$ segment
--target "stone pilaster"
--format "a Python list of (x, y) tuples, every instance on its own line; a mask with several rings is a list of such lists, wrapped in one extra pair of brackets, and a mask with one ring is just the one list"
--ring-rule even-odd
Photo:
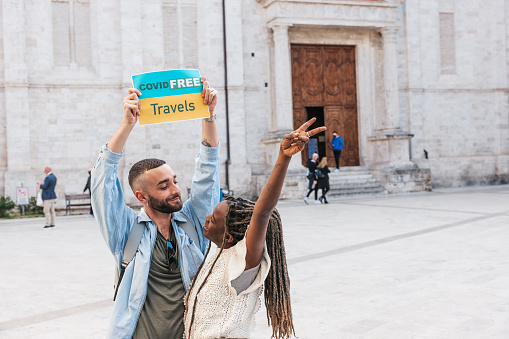
[(276, 131), (284, 131), (293, 130), (292, 96), (291, 77), (291, 58), (288, 32), (290, 25), (278, 25), (271, 26), (273, 33), (274, 49), (275, 99), (275, 107), (274, 126)]
[(385, 106), (380, 120), (381, 124), (375, 131), (374, 135), (367, 139), (374, 143), (372, 158), (374, 164), (383, 166), (407, 163), (410, 163), (410, 139), (414, 136), (407, 133), (401, 129), (399, 121), (399, 97), (397, 59), (397, 28), (393, 27), (388, 27), (381, 30), (383, 47), (383, 73)]
[(8, 0), (2, 2), (3, 24), (3, 41), (5, 92), (6, 132), (7, 170), (5, 174), (5, 194), (14, 197), (16, 187), (22, 183), (30, 189), (29, 195), (35, 195), (35, 177), (31, 167), (29, 111), (28, 76), (26, 57), (26, 28), (25, 24), (26, 14), (24, 1)]
[(400, 130), (399, 121), (399, 100), (398, 85), (397, 62), (397, 29), (392, 27), (382, 29), (384, 64), (384, 80), (385, 102), (385, 108), (384, 131), (390, 131), (397, 132)]
[[(121, 35), (122, 61), (122, 98), (126, 96), (128, 92), (128, 88), (132, 87), (131, 75), (143, 72), (143, 38), (142, 31), (132, 27), (142, 27), (143, 21), (141, 16), (133, 16), (132, 13), (142, 13), (142, 6), (138, 1), (132, 0), (125, 0), (120, 3), (120, 9), (121, 13), (120, 20), (122, 36)], [(128, 174), (129, 170), (134, 163), (145, 158), (146, 150), (146, 142), (145, 127), (137, 125), (133, 129), (124, 149), (124, 155), (119, 167), (118, 175), (122, 183), (124, 191), (125, 197), (127, 203), (137, 203), (137, 200), (129, 186), (128, 179)], [(118, 125), (120, 125), (122, 118), (122, 105), (120, 101), (118, 104)]]
[(374, 136), (367, 138), (373, 145), (371, 157), (374, 165), (371, 169), (372, 174), (381, 182), (388, 193), (407, 192), (413, 192), (425, 190), (431, 190), (429, 169), (423, 169), (411, 161), (410, 150), (410, 140), (413, 136), (400, 127), (400, 117), (397, 54), (397, 27), (387, 27), (381, 30), (383, 49), (383, 76), (385, 105), (381, 118), (381, 126), (375, 130)]
[[(293, 131), (292, 83), (291, 68), (291, 54), (289, 38), (289, 28), (293, 25), (284, 23), (276, 23), (269, 26), (273, 32), (274, 56), (274, 62), (273, 66), (274, 74), (274, 109), (272, 113), (272, 123), (271, 130), (263, 141), (266, 146), (266, 160), (269, 170), (271, 170), (279, 153), (279, 145), (284, 135)], [(302, 166), (300, 162), (300, 157), (295, 156), (292, 160), (288, 171), (297, 171), (302, 170)]]
[[(251, 166), (248, 161), (249, 148), (254, 146), (247, 144), (246, 137), (246, 132), (250, 130), (246, 123), (246, 114), (251, 114), (251, 107), (246, 112), (245, 93), (244, 60), (244, 49), (243, 34), (242, 13), (243, 2), (227, 0), (225, 4), (226, 16), (226, 44), (228, 75), (228, 81), (230, 145), (230, 164), (228, 168), (229, 174), (229, 189), (234, 191), (236, 196), (245, 196), (252, 192), (253, 184), (253, 179), (251, 175)], [(244, 126), (245, 130), (234, 126)], [(225, 183), (222, 181), (221, 186), (226, 187)], [(222, 171), (225, 163), (221, 163)], [(226, 148), (226, 144), (221, 147)]]

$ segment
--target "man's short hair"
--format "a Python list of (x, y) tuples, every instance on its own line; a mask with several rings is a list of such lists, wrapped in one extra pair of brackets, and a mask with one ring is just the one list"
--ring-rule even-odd
[(337, 131), (333, 131), (332, 133), (334, 134), (334, 133), (338, 134)]
[(132, 166), (129, 172), (128, 178), (129, 184), (134, 192), (134, 188), (133, 186), (136, 180), (139, 176), (143, 174), (147, 171), (161, 166), (167, 163), (163, 160), (151, 158), (139, 161)]

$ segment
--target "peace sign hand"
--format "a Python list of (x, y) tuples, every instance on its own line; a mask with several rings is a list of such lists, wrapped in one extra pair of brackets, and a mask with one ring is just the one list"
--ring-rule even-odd
[(314, 135), (326, 130), (326, 126), (319, 127), (307, 132), (306, 131), (316, 120), (316, 118), (312, 118), (296, 130), (290, 134), (284, 136), (280, 148), (284, 155), (290, 157), (300, 152), (305, 148), (305, 144), (309, 142), (309, 138)]

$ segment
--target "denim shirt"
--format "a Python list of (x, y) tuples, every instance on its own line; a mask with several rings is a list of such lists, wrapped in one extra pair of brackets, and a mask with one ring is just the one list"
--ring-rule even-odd
[[(147, 292), (147, 283), (152, 251), (156, 239), (157, 227), (153, 221), (148, 217), (143, 209), (139, 214), (125, 204), (123, 193), (117, 173), (118, 165), (122, 155), (113, 152), (104, 145), (101, 149), (98, 159), (91, 175), (91, 185), (92, 207), (102, 235), (114, 257), (115, 263), (120, 268), (124, 247), (135, 219), (146, 224), (138, 249), (133, 259), (126, 268), (113, 308), (113, 312), (108, 331), (108, 338), (132, 338)], [(195, 160), (196, 166), (191, 185), (191, 198), (184, 202), (182, 209), (178, 212), (173, 213), (173, 224), (179, 248), (179, 263), (184, 286), (187, 291), (192, 280), (199, 266), (203, 260), (209, 242), (203, 235), (203, 227), (206, 215), (212, 213), (219, 200), (220, 191), (219, 187), (219, 147), (207, 147), (200, 144), (200, 152)], [(188, 221), (194, 225), (199, 238), (199, 245), (190, 239), (178, 223)]]

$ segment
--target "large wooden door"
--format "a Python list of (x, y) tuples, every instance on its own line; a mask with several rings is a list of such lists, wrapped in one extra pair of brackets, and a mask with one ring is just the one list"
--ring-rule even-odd
[[(340, 166), (359, 166), (359, 153), (357, 107), (355, 59), (355, 46), (291, 45), (294, 128), (297, 128), (308, 119), (308, 107), (323, 107), (323, 116), (326, 128), (325, 137), (326, 145), (330, 144), (333, 131), (337, 131), (344, 141), (344, 147), (341, 155)], [(326, 154), (330, 168), (335, 166), (332, 148), (326, 147)], [(302, 164), (307, 167), (308, 157), (307, 146), (302, 155)]]

